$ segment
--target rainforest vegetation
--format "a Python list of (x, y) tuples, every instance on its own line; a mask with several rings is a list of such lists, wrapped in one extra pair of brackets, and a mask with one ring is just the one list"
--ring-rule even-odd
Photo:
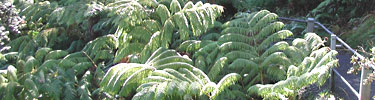
[(297, 99), (298, 92), (301, 88), (314, 84), (322, 86), (329, 77), (329, 69), (338, 66), (337, 51), (329, 49), (326, 45), (327, 40), (319, 36), (320, 33), (308, 33), (304, 31), (304, 25), (293, 23), (285, 23), (278, 19), (280, 16), (304, 18), (313, 16), (317, 20), (330, 25), (333, 30), (342, 34), (351, 45), (369, 47), (373, 46), (374, 26), (375, 16), (373, 10), (375, 1), (369, 0), (0, 0), (0, 92), (0, 99), (7, 100), (31, 100), (35, 99), (48, 100), (74, 100), (78, 99), (83, 100), (119, 99), (124, 100), (236, 100), (263, 99)]

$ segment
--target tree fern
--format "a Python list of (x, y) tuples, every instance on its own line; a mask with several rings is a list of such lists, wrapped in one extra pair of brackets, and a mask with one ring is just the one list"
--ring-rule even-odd
[[(328, 62), (324, 64), (314, 65), (310, 65), (313, 66), (311, 70), (310, 69), (302, 68), (300, 67), (305, 67), (307, 63), (302, 63), (297, 67), (293, 66), (289, 67), (288, 71), (288, 75), (286, 80), (280, 81), (274, 84), (262, 85), (259, 84), (251, 87), (248, 89), (248, 93), (252, 95), (259, 95), (265, 98), (282, 98), (279, 96), (284, 96), (288, 98), (292, 98), (296, 96), (295, 92), (289, 92), (291, 91), (295, 91), (303, 87), (303, 86), (312, 84), (318, 81), (319, 85), (323, 85), (322, 84), (329, 74), (328, 73), (330, 67), (332, 67), (336, 66), (337, 62), (338, 61), (334, 58), (330, 58), (333, 57), (338, 53), (336, 51), (332, 51), (328, 54), (325, 54), (324, 59), (320, 60), (321, 59), (317, 58), (314, 59), (320, 62)], [(281, 94), (277, 96), (275, 96), (271, 94), (272, 92), (277, 93)], [(304, 62), (308, 60), (305, 59), (311, 59), (309, 58), (305, 58)], [(301, 74), (292, 74), (294, 73), (299, 73)], [(302, 71), (302, 73), (298, 72), (298, 71)], [(312, 63), (314, 62), (309, 62)]]
[[(171, 69), (164, 69), (169, 73), (175, 73), (171, 75), (173, 75), (176, 77), (180, 77), (181, 80), (161, 81), (153, 81), (142, 84), (137, 90), (139, 91), (135, 96), (133, 99), (136, 99), (140, 97), (148, 97), (148, 94), (152, 93), (156, 93), (157, 94), (155, 98), (153, 99), (162, 98), (170, 98), (168, 99), (177, 98), (197, 98), (202, 97), (199, 95), (206, 95), (210, 97), (213, 99), (218, 95), (226, 88), (231, 85), (239, 79), (240, 77), (239, 75), (234, 73), (228, 75), (217, 84), (211, 82), (207, 83), (203, 82), (199, 77), (199, 73), (198, 75), (191, 71), (186, 69), (179, 69), (178, 71)], [(166, 87), (164, 86), (169, 85), (168, 89), (152, 89), (150, 92), (149, 88), (158, 87)], [(211, 86), (212, 91), (207, 91), (208, 87)], [(183, 73), (188, 76), (186, 77), (180, 75), (184, 75), (181, 73)], [(143, 91), (148, 91), (146, 92), (141, 92)], [(154, 76), (149, 76), (152, 77)]]
[[(186, 4), (182, 10), (181, 8), (185, 2), (174, 0), (169, 1), (159, 1), (157, 7), (149, 9), (154, 11), (150, 15), (144, 14), (145, 16), (137, 19), (127, 16), (133, 20), (141, 20), (144, 18), (149, 17), (153, 18), (152, 15), (155, 14), (157, 18), (151, 20), (157, 20), (158, 23), (162, 23), (160, 29), (155, 29), (155, 27), (147, 27), (146, 30), (155, 30), (152, 36), (150, 35), (143, 37), (135, 37), (134, 38), (135, 34), (141, 34), (139, 33), (129, 33), (129, 31), (136, 30), (133, 26), (137, 27), (138, 26), (143, 26), (147, 24), (140, 24), (143, 22), (139, 22), (139, 24), (123, 25), (119, 25), (119, 27), (122, 32), (118, 33), (125, 34), (129, 34), (121, 36), (132, 37), (131, 40), (138, 40), (138, 38), (143, 38), (139, 40), (150, 40), (141, 43), (150, 45), (149, 46), (145, 45), (145, 49), (141, 50), (144, 52), (131, 52), (134, 53), (142, 53), (140, 54), (146, 57), (140, 58), (144, 59), (151, 53), (144, 51), (147, 49), (152, 52), (157, 48), (162, 47), (169, 47), (172, 41), (172, 34), (177, 30), (180, 36), (180, 40), (185, 40), (189, 37), (189, 32), (192, 31), (194, 36), (199, 36), (203, 33), (207, 31), (208, 26), (213, 26), (215, 20), (220, 14), (224, 10), (222, 10), (221, 6), (215, 5), (198, 3), (194, 5), (191, 1)], [(127, 55), (127, 53), (120, 53), (124, 52), (123, 48), (129, 48), (126, 46), (121, 48), (117, 54), (115, 62), (119, 62), (119, 59)], [(134, 9), (134, 12), (143, 12), (139, 10), (147, 9), (149, 8), (144, 8), (140, 9)], [(151, 37), (151, 39), (147, 39), (146, 37)], [(131, 6), (130, 4), (126, 6)]]
[[(237, 15), (232, 21), (226, 23), (221, 27), (225, 28), (221, 33), (222, 35), (217, 42), (213, 42), (203, 47), (199, 47), (195, 53), (194, 51), (193, 58), (196, 65), (205, 66), (200, 68), (209, 73), (209, 78), (215, 81), (223, 77), (222, 74), (230, 73), (234, 71), (245, 76), (242, 81), (246, 89), (258, 83), (265, 84), (280, 81), (287, 79), (293, 75), (301, 75), (301, 72), (311, 71), (317, 63), (312, 60), (311, 64), (308, 64), (309, 60), (312, 57), (317, 57), (313, 59), (320, 59), (324, 56), (314, 50), (316, 50), (321, 47), (324, 42), (320, 37), (312, 33), (307, 34), (303, 39), (297, 39), (291, 43), (281, 41), (294, 34), (288, 30), (282, 30), (284, 25), (282, 22), (276, 22), (277, 15), (273, 14), (268, 11), (261, 11), (250, 14)], [(271, 96), (263, 96), (264, 98), (268, 98), (282, 96), (279, 92), (270, 92), (269, 91), (264, 93)], [(189, 50), (185, 47), (189, 45), (195, 45), (195, 40), (190, 40), (181, 45), (182, 49)], [(212, 91), (212, 85), (208, 85), (202, 89), (209, 91)], [(222, 62), (222, 58), (227, 58), (226, 62)], [(309, 59), (305, 60), (301, 60), (305, 57), (308, 57)], [(293, 66), (301, 64), (300, 68)], [(302, 63), (307, 64), (304, 69)], [(213, 74), (213, 72), (219, 73), (221, 74)], [(218, 67), (218, 65), (223, 65), (225, 66)], [(311, 51), (317, 52), (312, 54)], [(289, 95), (283, 97), (288, 98)], [(211, 77), (217, 78), (215, 80)], [(322, 49), (322, 51), (327, 49)], [(310, 83), (315, 83), (315, 81)]]

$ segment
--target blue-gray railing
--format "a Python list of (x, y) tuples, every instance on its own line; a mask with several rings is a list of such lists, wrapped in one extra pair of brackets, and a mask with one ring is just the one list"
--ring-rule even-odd
[[(334, 68), (330, 69), (331, 76), (329, 86), (330, 84), (330, 90), (333, 91), (334, 91), (334, 77), (337, 75), (350, 89), (357, 97), (360, 100), (370, 100), (371, 84), (364, 84), (364, 81), (371, 72), (371, 70), (364, 67), (362, 67), (361, 72), (360, 88), (359, 93), (355, 90), (347, 80)], [(320, 28), (321, 28), (331, 35), (331, 39), (330, 46), (331, 50), (336, 50), (336, 47), (342, 47), (342, 46), (348, 49), (357, 56), (361, 59), (365, 59), (364, 57), (355, 50), (353, 49), (346, 43), (340, 38), (322, 24), (319, 22), (314, 20), (314, 18), (309, 18), (306, 20), (296, 19), (281, 17), (279, 17), (280, 20), (284, 20), (291, 21), (307, 23), (307, 26), (306, 31), (309, 32), (313, 32), (316, 23)], [(369, 66), (373, 69), (375, 69), (375, 66), (371, 64), (366, 65)], [(336, 43), (337, 41), (341, 43), (341, 45), (337, 45)]]

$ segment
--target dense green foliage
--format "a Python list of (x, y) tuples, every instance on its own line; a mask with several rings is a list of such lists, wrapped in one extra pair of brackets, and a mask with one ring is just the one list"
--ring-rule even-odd
[(346, 23), (351, 19), (360, 17), (373, 10), (374, 8), (375, 1), (371, 0), (213, 0), (216, 4), (227, 5), (227, 8), (230, 5), (234, 7), (238, 11), (254, 10), (265, 9), (272, 11), (284, 16), (303, 16), (314, 17), (320, 21), (329, 22), (341, 22)]
[(365, 16), (362, 18), (357, 22), (356, 22), (352, 24), (358, 24), (358, 26), (354, 28), (350, 31), (345, 34), (344, 33), (345, 38), (350, 45), (353, 46), (360, 46), (367, 50), (370, 48), (375, 46), (375, 42), (374, 38), (375, 34), (374, 35), (375, 29), (375, 16), (374, 14), (370, 14), (366, 16)]
[(219, 100), (238, 99), (242, 100), (251, 99), (280, 99), (284, 98), (295, 99), (299, 89), (312, 84), (322, 85), (328, 77), (328, 70), (338, 64), (335, 57), (337, 53), (324, 46), (324, 41), (314, 33), (306, 33), (303, 38), (298, 38), (291, 41), (292, 32), (284, 28), (284, 23), (278, 21), (278, 15), (266, 10), (257, 11), (252, 13), (239, 12), (229, 21), (222, 23), (215, 20), (221, 16), (224, 8), (220, 5), (198, 2), (194, 3), (186, 0), (70, 0), (33, 2), (17, 0), (15, 2), (28, 23), (21, 36), (16, 37), (6, 44), (11, 47), (8, 51), (0, 53), (0, 91), (7, 91), (0, 93), (0, 99), (10, 100), (17, 99), (64, 99), (68, 100), (81, 99), (85, 100), (98, 99), (157, 99), (178, 100), (182, 99)]

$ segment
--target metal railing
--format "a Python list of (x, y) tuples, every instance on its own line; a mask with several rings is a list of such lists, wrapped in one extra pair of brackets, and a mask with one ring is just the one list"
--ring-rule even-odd
[[(357, 97), (360, 100), (368, 100), (370, 99), (371, 85), (372, 84), (364, 84), (364, 81), (371, 72), (372, 71), (368, 69), (363, 67), (362, 66), (361, 73), (360, 87), (359, 94), (351, 85), (335, 68), (331, 68), (330, 71), (331, 76), (329, 86), (330, 84), (330, 90), (333, 91), (334, 91), (334, 77), (337, 75), (350, 89)], [(314, 18), (309, 18), (306, 20), (295, 19), (282, 17), (279, 17), (279, 19), (284, 20), (307, 23), (307, 29), (306, 27), (307, 32), (313, 32), (316, 23), (320, 28), (321, 28), (331, 35), (330, 37), (331, 39), (330, 46), (331, 50), (336, 50), (336, 47), (342, 47), (342, 46), (350, 50), (353, 54), (357, 56), (361, 59), (364, 59), (364, 57), (355, 50), (353, 49), (346, 43), (340, 38), (322, 24), (319, 22), (314, 20)], [(343, 45), (337, 45), (336, 43), (337, 41), (341, 43)], [(371, 68), (375, 69), (375, 66), (370, 64)]]

